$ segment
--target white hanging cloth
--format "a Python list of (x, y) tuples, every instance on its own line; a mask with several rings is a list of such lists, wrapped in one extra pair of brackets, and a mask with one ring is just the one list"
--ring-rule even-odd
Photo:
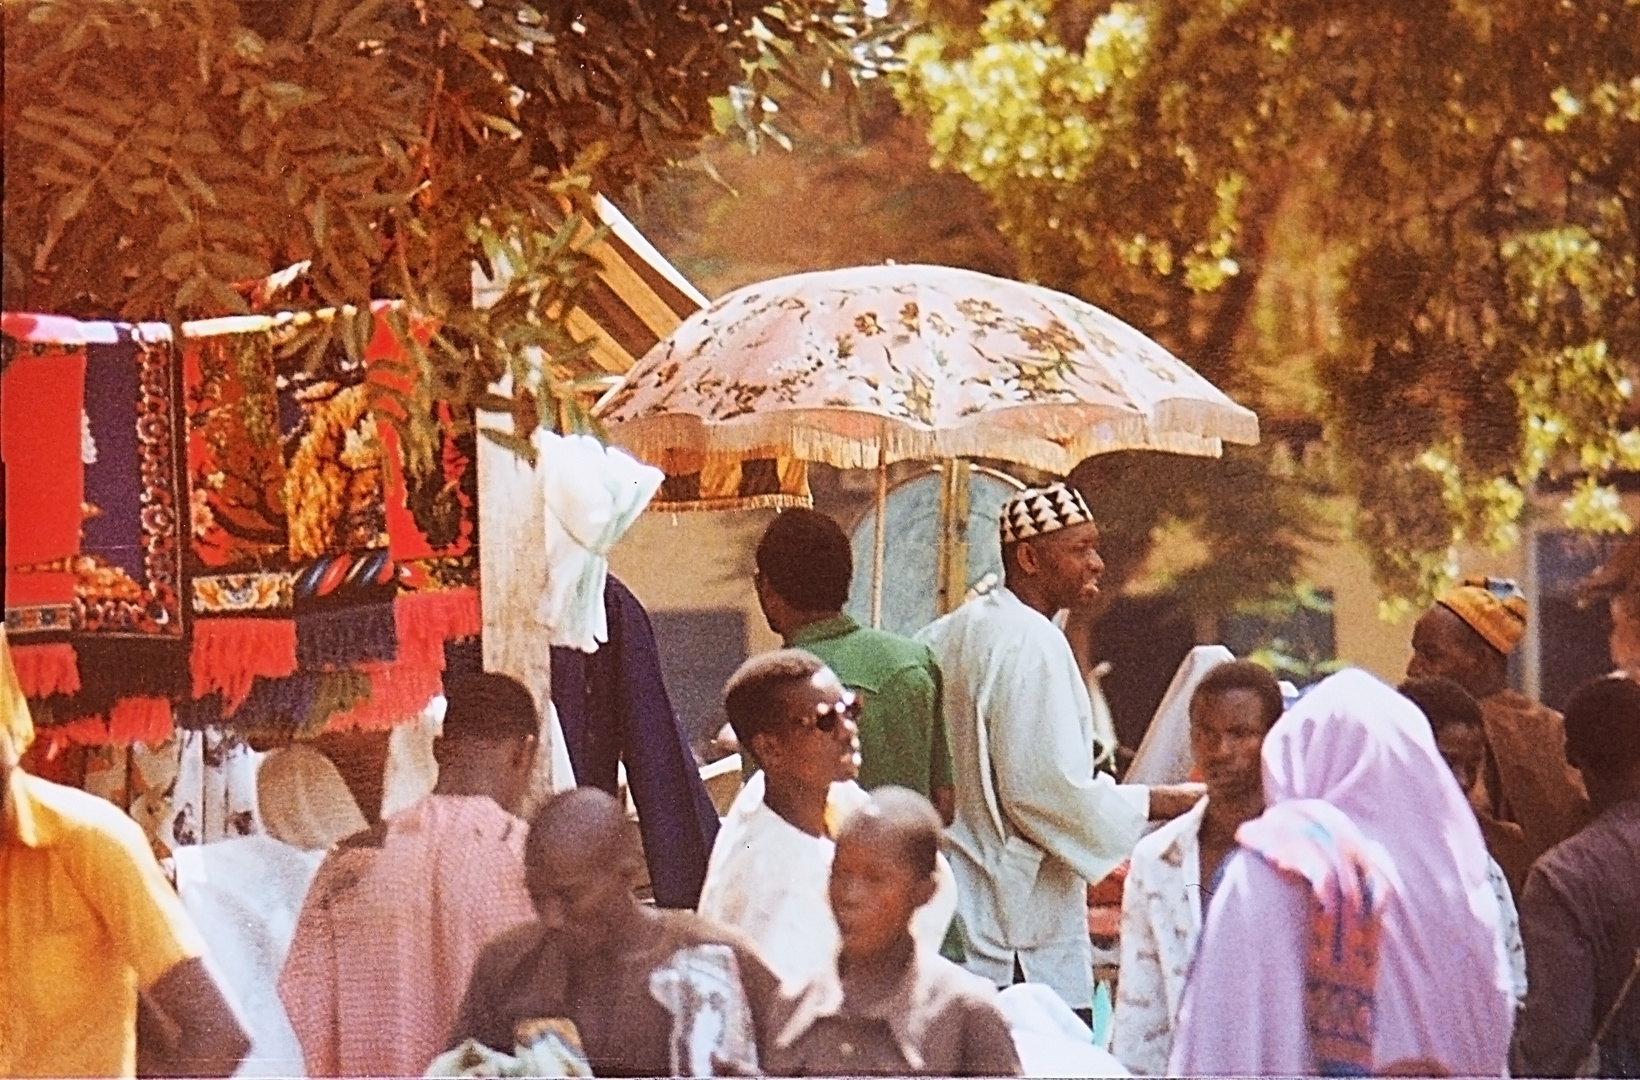
[(538, 455), (535, 468), (545, 503), (544, 528), (547, 569), (546, 591), (540, 597), (536, 619), (549, 630), (549, 644), (569, 646), (591, 653), (609, 637), (603, 594), (610, 550), (644, 510), (664, 480), (664, 473), (586, 435), (562, 436), (538, 429), (532, 440)]
[(1190, 738), (1189, 704), (1197, 686), (1210, 671), (1235, 659), (1234, 655), (1222, 645), (1198, 645), (1191, 650), (1179, 667), (1162, 700), (1124, 778), (1128, 784), (1156, 785), (1180, 783), (1188, 778), (1193, 766)]
[[(530, 802), (577, 785), (557, 714), (550, 696), (551, 645), (567, 645), (593, 652), (608, 635), (603, 597), (608, 551), (644, 509), (661, 484), (664, 474), (586, 436), (564, 437), (538, 430), (532, 441), (538, 457), (534, 466), (485, 437), (478, 440), (484, 669), (516, 677), (532, 691), (543, 719), (539, 754), (530, 789)], [(480, 425), (505, 429), (511, 418), (480, 413)]]

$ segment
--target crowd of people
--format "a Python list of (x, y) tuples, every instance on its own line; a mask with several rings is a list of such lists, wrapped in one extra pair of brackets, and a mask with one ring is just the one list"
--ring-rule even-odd
[[(1527, 601), (1508, 581), (1466, 580), (1418, 619), (1406, 680), (1397, 688), (1349, 668), (1292, 700), (1264, 667), (1228, 658), (1203, 665), (1187, 692), (1190, 774), (1167, 784), (1123, 784), (1102, 767), (1088, 685), (1055, 615), (1090, 600), (1102, 574), (1098, 529), (1078, 492), (1061, 484), (1019, 492), (1001, 511), (1004, 581), (908, 639), (862, 627), (845, 613), (853, 562), (846, 535), (824, 514), (791, 510), (773, 521), (756, 550), (756, 595), (785, 648), (750, 658), (724, 687), (724, 711), (749, 770), (714, 844), (696, 911), (659, 909), (633, 891), (643, 867), (623, 803), (589, 787), (525, 807), (541, 719), (530, 692), (504, 675), (468, 674), (448, 684), (435, 789), (417, 804), (368, 826), (331, 761), (302, 744), (269, 753), (258, 774), (263, 835), (213, 865), (268, 868), (231, 919), (196, 922), (183, 902), (212, 876), (178, 859), (177, 896), (132, 822), (98, 798), (32, 778), (17, 765), (33, 731), (8, 660), (1, 687), (0, 1076), (169, 1075), (1059, 1075), (1640, 1075), (1640, 686), (1622, 671), (1580, 687), (1561, 716), (1508, 688), (1508, 658), (1526, 631)], [(1095, 984), (1088, 886), (1125, 873), (1111, 1055), (1093, 1046)]]

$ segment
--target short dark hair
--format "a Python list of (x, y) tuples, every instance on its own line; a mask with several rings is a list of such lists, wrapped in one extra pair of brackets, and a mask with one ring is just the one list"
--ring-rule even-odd
[(1482, 713), (1478, 702), (1463, 686), (1450, 678), (1437, 676), (1407, 679), (1398, 688), (1399, 692), (1420, 709), (1436, 735), (1450, 728), (1462, 726), (1483, 729)]
[(517, 680), (501, 673), (473, 672), (454, 678), (446, 689), (447, 706), (442, 731), (443, 738), (454, 741), (502, 741), (537, 737), (540, 730), (540, 717), (533, 694)]
[(850, 541), (839, 525), (827, 515), (808, 509), (792, 509), (779, 514), (764, 531), (755, 553), (755, 566), (769, 587), (786, 602), (803, 611), (840, 611), (848, 599), (853, 575), (853, 557)]
[(1251, 661), (1236, 660), (1214, 667), (1198, 684), (1191, 698), (1192, 708), (1198, 702), (1236, 690), (1246, 690), (1256, 695), (1262, 708), (1266, 731), (1274, 726), (1284, 712), (1285, 706), (1279, 683), (1267, 669)]
[(1619, 777), (1640, 763), (1640, 684), (1622, 674), (1593, 679), (1577, 689), (1569, 700), (1564, 715), (1567, 757), (1578, 766), (1602, 776)]
[(937, 811), (925, 797), (910, 789), (889, 785), (874, 790), (868, 808), (878, 814), (892, 832), (910, 869), (921, 877), (935, 874), (943, 827)]
[(781, 649), (753, 656), (740, 666), (725, 685), (724, 706), (728, 721), (742, 747), (750, 750), (754, 735), (774, 732), (781, 725), (780, 696), (787, 686), (809, 680), (826, 665), (813, 654), (801, 649)]

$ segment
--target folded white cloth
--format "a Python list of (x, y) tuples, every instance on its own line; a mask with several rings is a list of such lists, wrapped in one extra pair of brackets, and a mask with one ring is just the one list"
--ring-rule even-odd
[(1131, 1075), (1114, 1056), (1093, 1044), (1091, 1031), (1053, 990), (1041, 984), (1021, 983), (1002, 990), (998, 998), (998, 1004), (1008, 1021), (1025, 1077), (1126, 1077)]
[(547, 628), (550, 644), (571, 646), (591, 653), (608, 638), (607, 619), (603, 598), (608, 552), (647, 506), (664, 479), (664, 473), (586, 435), (561, 436), (539, 429), (532, 440), (539, 456), (535, 467), (545, 502), (545, 547), (548, 564), (546, 592), (540, 597), (536, 619)]

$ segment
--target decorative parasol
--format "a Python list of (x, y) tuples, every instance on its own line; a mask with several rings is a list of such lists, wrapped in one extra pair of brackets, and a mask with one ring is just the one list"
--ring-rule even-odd
[[(640, 360), (597, 411), (613, 442), (671, 471), (718, 453), (770, 448), (844, 468), (878, 468), (880, 523), (888, 464), (895, 461), (980, 457), (1005, 460), (1063, 476), (1088, 455), (1126, 449), (1149, 449), (1217, 457), (1224, 442), (1257, 442), (1258, 419), (1150, 338), (1093, 305), (1052, 290), (959, 269), (921, 265), (886, 265), (793, 275), (738, 289), (691, 316)], [(879, 527), (874, 562), (874, 616), (882, 574), (883, 538)]]

